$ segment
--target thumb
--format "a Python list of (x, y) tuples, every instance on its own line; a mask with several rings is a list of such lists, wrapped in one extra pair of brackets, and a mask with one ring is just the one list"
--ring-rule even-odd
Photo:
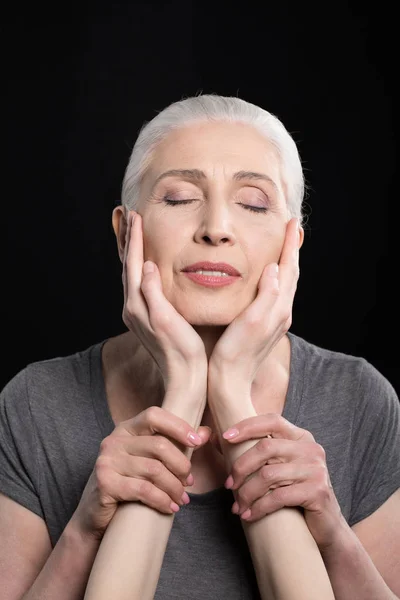
[(206, 426), (200, 426), (197, 431), (197, 434), (201, 437), (202, 441), (202, 443), (194, 448), (193, 451), (195, 451), (205, 445), (209, 440), (212, 434), (212, 431), (210, 427)]

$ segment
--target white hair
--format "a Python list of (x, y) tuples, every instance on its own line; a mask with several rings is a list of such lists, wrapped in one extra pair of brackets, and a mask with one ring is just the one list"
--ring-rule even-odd
[(236, 97), (225, 97), (213, 94), (185, 98), (171, 104), (158, 113), (153, 119), (142, 126), (131, 154), (125, 173), (122, 186), (122, 204), (129, 210), (135, 209), (138, 201), (141, 181), (152, 159), (153, 153), (157, 145), (172, 131), (194, 123), (222, 121), (227, 122), (237, 122), (253, 126), (273, 144), (281, 161), (283, 181), (289, 218), (296, 217), (303, 221), (302, 207), (305, 188), (303, 171), (297, 147), (293, 139), (279, 119), (274, 115), (256, 105)]

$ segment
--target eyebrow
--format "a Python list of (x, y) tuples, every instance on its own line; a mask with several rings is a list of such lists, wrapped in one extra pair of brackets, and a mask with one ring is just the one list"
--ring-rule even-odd
[[(163, 178), (175, 176), (196, 181), (206, 180), (207, 177), (204, 171), (197, 169), (171, 169), (158, 176), (153, 186), (153, 189)], [(232, 179), (236, 181), (247, 180), (262, 180), (271, 184), (278, 193), (278, 187), (271, 177), (263, 173), (242, 170), (233, 174)]]

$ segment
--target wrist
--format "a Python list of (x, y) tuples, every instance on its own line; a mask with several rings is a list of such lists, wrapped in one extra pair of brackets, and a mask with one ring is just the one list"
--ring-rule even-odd
[(347, 553), (351, 554), (354, 549), (354, 546), (358, 539), (342, 515), (341, 515), (340, 519), (335, 527), (331, 540), (328, 544), (319, 545), (320, 552), (325, 562), (328, 563), (332, 559), (336, 559), (339, 554)]
[(79, 519), (74, 515), (67, 524), (61, 536), (61, 538), (67, 547), (77, 549), (78, 553), (83, 549), (85, 553), (92, 548), (97, 550), (101, 542), (102, 536), (83, 528), (80, 524)]
[(173, 366), (168, 366), (165, 376), (163, 374), (165, 394), (183, 390), (189, 390), (195, 392), (206, 389), (207, 383), (207, 378), (208, 366), (206, 357), (201, 357), (197, 360), (192, 360), (181, 363), (177, 363), (175, 362)]
[(207, 384), (208, 396), (213, 398), (220, 403), (225, 403), (232, 404), (236, 399), (242, 403), (247, 403), (251, 404), (251, 394), (252, 382), (246, 378), (236, 369), (231, 369), (226, 365), (222, 366), (215, 363), (209, 365), (208, 372), (208, 379)]

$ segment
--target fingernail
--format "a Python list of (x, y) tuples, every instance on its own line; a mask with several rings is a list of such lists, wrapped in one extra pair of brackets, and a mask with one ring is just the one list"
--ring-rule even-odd
[(241, 515), (241, 518), (245, 520), (249, 518), (251, 515), (251, 511), (252, 510), (248, 509)]
[(190, 473), (186, 480), (186, 485), (188, 486), (192, 486), (194, 482), (194, 478), (192, 474)]
[(239, 506), (237, 502), (235, 502), (232, 507), (232, 513), (234, 514), (238, 514), (239, 510)]
[(238, 435), (239, 433), (239, 432), (236, 428), (232, 428), (230, 429), (229, 429), (225, 432), (224, 432), (222, 437), (225, 439), (232, 439)]
[(277, 264), (272, 264), (267, 266), (267, 274), (272, 277), (278, 277), (279, 268)]
[(231, 489), (233, 485), (233, 477), (230, 475), (227, 479), (225, 483), (225, 488), (227, 489)]
[(202, 443), (202, 439), (201, 438), (198, 434), (193, 432), (189, 432), (188, 436), (187, 436), (190, 442), (196, 445), (198, 445)]
[(175, 502), (171, 502), (170, 507), (173, 512), (177, 512), (181, 509), (180, 508)]
[(181, 499), (184, 504), (186, 504), (186, 505), (190, 503), (190, 499), (187, 493), (185, 491), (182, 495)]
[(143, 273), (146, 274), (154, 272), (154, 263), (150, 261), (146, 261), (143, 266)]

